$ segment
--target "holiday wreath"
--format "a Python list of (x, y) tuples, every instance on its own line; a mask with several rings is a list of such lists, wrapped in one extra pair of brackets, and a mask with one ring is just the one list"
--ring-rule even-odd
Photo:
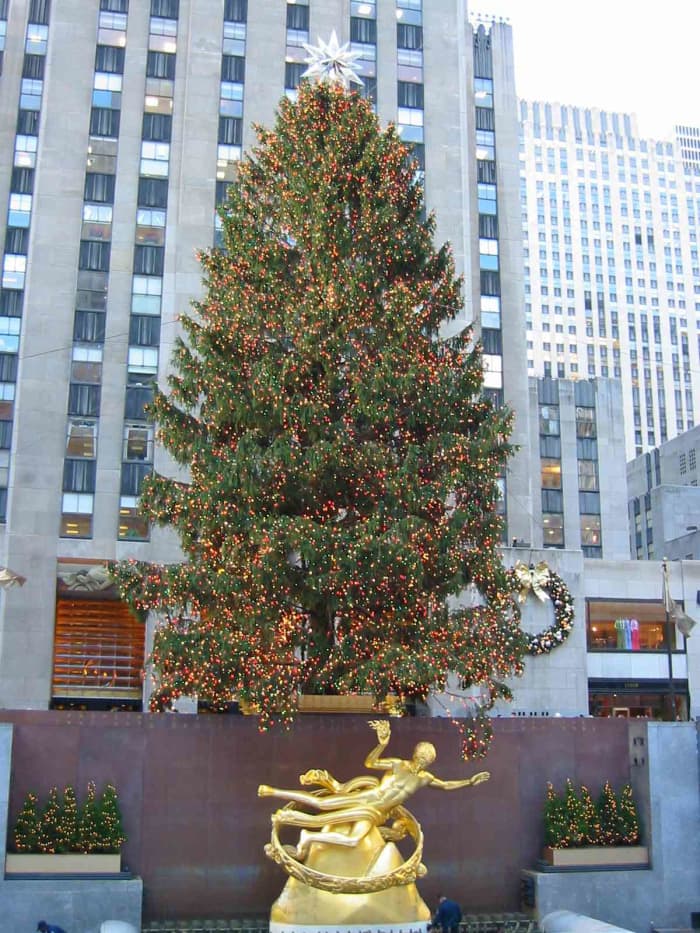
[(541, 632), (528, 636), (528, 652), (533, 655), (547, 654), (565, 641), (573, 627), (574, 611), (573, 598), (567, 586), (560, 576), (549, 569), (544, 561), (535, 566), (519, 562), (507, 572), (514, 592), (518, 591), (518, 600), (523, 603), (531, 592), (543, 602), (547, 599), (551, 600), (554, 611), (554, 624)]

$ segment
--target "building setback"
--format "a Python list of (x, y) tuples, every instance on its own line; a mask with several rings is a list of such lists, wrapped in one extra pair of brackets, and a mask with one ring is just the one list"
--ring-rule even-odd
[(677, 127), (676, 142), (641, 139), (633, 115), (521, 100), (521, 209), (524, 235), (528, 368), (531, 375), (573, 378), (608, 377), (622, 379), (626, 446), (628, 460), (694, 426), (700, 398), (698, 327), (700, 320), (700, 267), (697, 236), (700, 207), (700, 167), (696, 128)]
[[(458, 269), (465, 274), (465, 308), (457, 327), (473, 321), (484, 345), (487, 390), (497, 402), (511, 403), (516, 411), (513, 442), (524, 448), (529, 440), (524, 320), (522, 313), (522, 238), (518, 212), (518, 129), (510, 28), (504, 24), (472, 27), (453, 0), (316, 1), (245, 4), (245, 0), (61, 0), (0, 0), (0, 32), (4, 45), (0, 78), (0, 202), (9, 205), (0, 222), (4, 248), (0, 304), (0, 563), (27, 577), (25, 588), (6, 593), (0, 616), (0, 706), (38, 708), (69, 703), (140, 706), (143, 627), (126, 614), (100, 567), (105, 559), (177, 560), (180, 554), (172, 535), (147, 528), (137, 513), (141, 482), (150, 470), (172, 471), (144, 413), (156, 378), (163, 383), (177, 330), (177, 317), (202, 290), (196, 251), (217, 241), (216, 208), (242, 154), (254, 141), (253, 123), (271, 124), (281, 95), (293, 96), (305, 64), (303, 44), (336, 33), (362, 55), (358, 66), (383, 126), (393, 120), (423, 167), (428, 208), (437, 211), (437, 240), (451, 240)], [(532, 538), (527, 456), (515, 456), (505, 477), (507, 540)]]

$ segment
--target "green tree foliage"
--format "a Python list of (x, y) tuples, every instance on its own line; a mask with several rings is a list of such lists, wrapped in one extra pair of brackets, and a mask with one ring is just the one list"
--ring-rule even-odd
[(76, 850), (78, 837), (78, 806), (75, 791), (71, 786), (67, 786), (64, 791), (58, 823), (57, 852), (70, 852)]
[(14, 849), (20, 853), (29, 853), (38, 851), (40, 828), (40, 817), (38, 807), (38, 796), (32, 792), (28, 792), (14, 827), (13, 834)]
[(49, 793), (47, 801), (41, 813), (38, 846), (40, 852), (49, 853), (55, 853), (61, 851), (62, 842), (61, 827), (61, 820), (62, 804), (57, 787), (52, 787)]
[(89, 782), (87, 786), (87, 793), (79, 814), (78, 835), (78, 844), (80, 851), (87, 853), (100, 851), (101, 840), (100, 825), (100, 810), (94, 782)]
[(616, 794), (610, 783), (606, 782), (601, 791), (598, 802), (598, 807), (601, 823), (601, 836), (604, 845), (619, 845), (622, 837), (620, 816)]
[(552, 784), (548, 782), (544, 811), (545, 845), (555, 848), (562, 848), (567, 847), (568, 831), (568, 818), (564, 799), (556, 793)]
[(121, 815), (116, 789), (112, 784), (108, 784), (100, 797), (98, 808), (98, 822), (100, 841), (98, 847), (100, 851), (109, 852), (118, 852), (127, 838), (124, 834)]
[(591, 796), (589, 789), (585, 785), (581, 785), (580, 800), (585, 826), (585, 837), (583, 841), (583, 845), (598, 845), (602, 844), (600, 818), (597, 807)]
[(618, 807), (620, 830), (621, 844), (626, 845), (638, 845), (640, 838), (640, 829), (638, 812), (634, 799), (631, 785), (625, 784), (618, 798)]
[[(178, 695), (196, 693), (218, 707), (236, 695), (259, 709), (263, 727), (292, 718), (298, 692), (360, 692), (420, 699), (444, 687), (448, 670), (483, 691), (485, 708), (509, 693), (503, 679), (519, 671), (524, 641), (512, 612), (508, 584), (496, 549), (501, 537), (497, 482), (509, 453), (510, 416), (483, 396), (481, 355), (460, 323), (462, 300), (449, 246), (433, 247), (434, 219), (423, 219), (422, 189), (394, 128), (382, 132), (367, 102), (336, 87), (301, 84), (297, 102), (282, 101), (274, 130), (258, 129), (259, 145), (242, 163), (222, 211), (224, 248), (203, 254), (206, 294), (181, 321), (186, 338), (177, 342), (168, 393), (157, 392), (153, 407), (159, 438), (177, 464), (189, 470), (189, 483), (154, 474), (144, 485), (141, 507), (151, 522), (175, 528), (187, 562), (166, 567), (128, 563), (112, 567), (123, 594), (136, 611), (155, 610), (166, 620), (155, 637), (152, 659), (157, 683), (152, 708), (163, 709)], [(480, 588), (485, 605), (448, 613), (447, 600), (471, 580)]]

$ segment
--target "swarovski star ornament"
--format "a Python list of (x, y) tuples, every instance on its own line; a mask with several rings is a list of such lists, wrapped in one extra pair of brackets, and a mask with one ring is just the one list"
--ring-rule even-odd
[(301, 77), (316, 78), (320, 82), (339, 84), (348, 89), (351, 83), (359, 85), (364, 84), (354, 69), (355, 61), (361, 57), (360, 53), (351, 51), (350, 43), (340, 44), (334, 29), (328, 43), (319, 38), (316, 46), (304, 44), (304, 48), (309, 53), (305, 61), (309, 66)]

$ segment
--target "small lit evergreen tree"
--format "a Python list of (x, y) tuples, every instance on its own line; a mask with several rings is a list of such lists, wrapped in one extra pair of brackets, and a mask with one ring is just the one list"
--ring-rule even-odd
[(622, 845), (638, 845), (640, 840), (640, 828), (637, 808), (634, 800), (632, 788), (630, 784), (625, 784), (619, 796), (618, 803), (618, 808), (620, 832), (620, 841)]
[(578, 847), (585, 844), (588, 832), (587, 820), (583, 804), (576, 791), (571, 780), (567, 778), (565, 792), (565, 805), (568, 830), (568, 847)]
[(89, 782), (85, 799), (80, 809), (78, 828), (78, 843), (80, 851), (87, 853), (99, 851), (101, 841), (100, 826), (100, 810), (94, 782)]
[(57, 840), (57, 852), (71, 852), (76, 850), (78, 838), (78, 806), (75, 792), (72, 786), (67, 786), (64, 790), (59, 818)]
[(50, 790), (47, 802), (41, 813), (38, 846), (39, 851), (45, 853), (55, 853), (61, 850), (62, 841), (61, 828), (61, 822), (62, 808), (58, 788), (54, 786)]
[(568, 818), (565, 801), (554, 789), (553, 784), (548, 782), (544, 811), (545, 845), (555, 848), (565, 848), (569, 846)]
[[(189, 469), (189, 483), (155, 474), (144, 483), (141, 506), (147, 519), (177, 531), (187, 562), (165, 567), (127, 563), (112, 567), (123, 595), (137, 611), (152, 610), (165, 620), (155, 635), (152, 659), (157, 684), (151, 706), (163, 710), (179, 695), (195, 693), (222, 708), (236, 695), (259, 710), (262, 727), (292, 719), (299, 692), (366, 693), (421, 700), (444, 688), (449, 671), (483, 695), (482, 714), (499, 698), (511, 696), (505, 680), (520, 670), (524, 645), (497, 548), (501, 538), (497, 481), (509, 454), (510, 416), (492, 406), (483, 393), (482, 358), (468, 331), (455, 324), (463, 304), (450, 250), (433, 246), (434, 219), (423, 219), (423, 198), (414, 167), (394, 128), (382, 131), (368, 101), (339, 87), (302, 82), (295, 102), (283, 99), (274, 130), (259, 130), (260, 145), (243, 160), (222, 212), (224, 248), (205, 253), (206, 296), (181, 321), (187, 339), (177, 342), (168, 394), (157, 391), (153, 408), (160, 440), (178, 464)], [(483, 595), (483, 605), (449, 612), (447, 601), (472, 581)], [(470, 741), (469, 754), (482, 755), (486, 744)], [(444, 339), (443, 325), (452, 323), (452, 337)]]
[(620, 816), (617, 798), (610, 782), (606, 782), (599, 797), (598, 804), (601, 826), (601, 836), (604, 845), (619, 845), (622, 837)]
[(601, 844), (601, 827), (600, 818), (596, 804), (593, 800), (589, 790), (585, 785), (582, 785), (580, 795), (581, 807), (585, 825), (585, 835), (582, 844), (596, 846)]
[(15, 850), (20, 853), (28, 853), (37, 852), (39, 847), (40, 827), (40, 818), (38, 806), (38, 796), (32, 792), (28, 792), (15, 824), (12, 836)]
[(118, 852), (126, 839), (123, 829), (122, 820), (116, 789), (112, 784), (108, 784), (101, 796), (98, 807), (98, 826), (99, 842), (96, 849), (106, 852)]

